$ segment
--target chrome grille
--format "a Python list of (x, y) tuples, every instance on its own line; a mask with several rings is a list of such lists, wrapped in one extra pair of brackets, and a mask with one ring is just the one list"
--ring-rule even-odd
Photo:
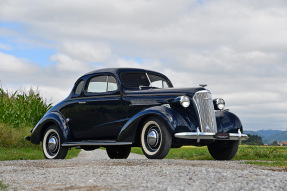
[(193, 100), (197, 108), (198, 112), (199, 120), (200, 122), (201, 132), (217, 132), (217, 128), (214, 109), (212, 98), (210, 92), (203, 90), (204, 91), (199, 91), (194, 95)]

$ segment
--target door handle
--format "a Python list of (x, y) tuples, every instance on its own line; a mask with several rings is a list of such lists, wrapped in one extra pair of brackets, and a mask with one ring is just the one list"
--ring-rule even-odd
[(79, 102), (79, 104), (86, 104), (86, 102)]

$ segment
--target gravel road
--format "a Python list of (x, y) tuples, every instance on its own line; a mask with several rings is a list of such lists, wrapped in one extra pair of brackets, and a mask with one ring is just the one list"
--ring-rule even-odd
[(216, 190), (287, 190), (287, 172), (250, 165), (240, 164), (240, 161), (197, 161), (175, 160), (148, 160), (144, 156), (133, 154), (126, 160), (110, 160), (104, 150), (96, 150), (94, 151), (82, 151), (76, 159), (64, 160), (5, 161), (0, 162), (0, 179), (5, 184), (9, 184), (9, 190), (109, 190), (195, 190), (193, 191)]

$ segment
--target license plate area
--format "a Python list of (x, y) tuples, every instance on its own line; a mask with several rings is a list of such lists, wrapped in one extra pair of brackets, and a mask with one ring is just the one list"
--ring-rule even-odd
[(216, 139), (230, 139), (230, 137), (229, 133), (216, 133), (214, 137)]

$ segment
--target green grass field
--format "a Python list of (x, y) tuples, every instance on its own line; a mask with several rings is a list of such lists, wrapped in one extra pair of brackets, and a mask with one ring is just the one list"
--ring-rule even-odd
[[(45, 159), (40, 145), (38, 148), (29, 148), (31, 147), (23, 148), (1, 148), (0, 151), (0, 157), (1, 161), (10, 160), (34, 160)], [(76, 157), (80, 151), (79, 149), (72, 148), (72, 149), (68, 151), (68, 154), (65, 159), (70, 159)]]
[[(236, 155), (232, 160), (244, 160), (245, 163), (260, 165), (269, 166), (281, 167), (287, 169), (287, 161), (286, 163), (287, 155), (287, 147), (271, 146), (254, 146), (240, 145), (239, 149)], [(207, 147), (184, 146), (184, 147), (177, 149), (171, 149), (167, 155), (166, 159), (174, 159), (197, 160), (214, 160), (209, 153)], [(141, 148), (132, 148), (132, 153), (143, 154)]]

